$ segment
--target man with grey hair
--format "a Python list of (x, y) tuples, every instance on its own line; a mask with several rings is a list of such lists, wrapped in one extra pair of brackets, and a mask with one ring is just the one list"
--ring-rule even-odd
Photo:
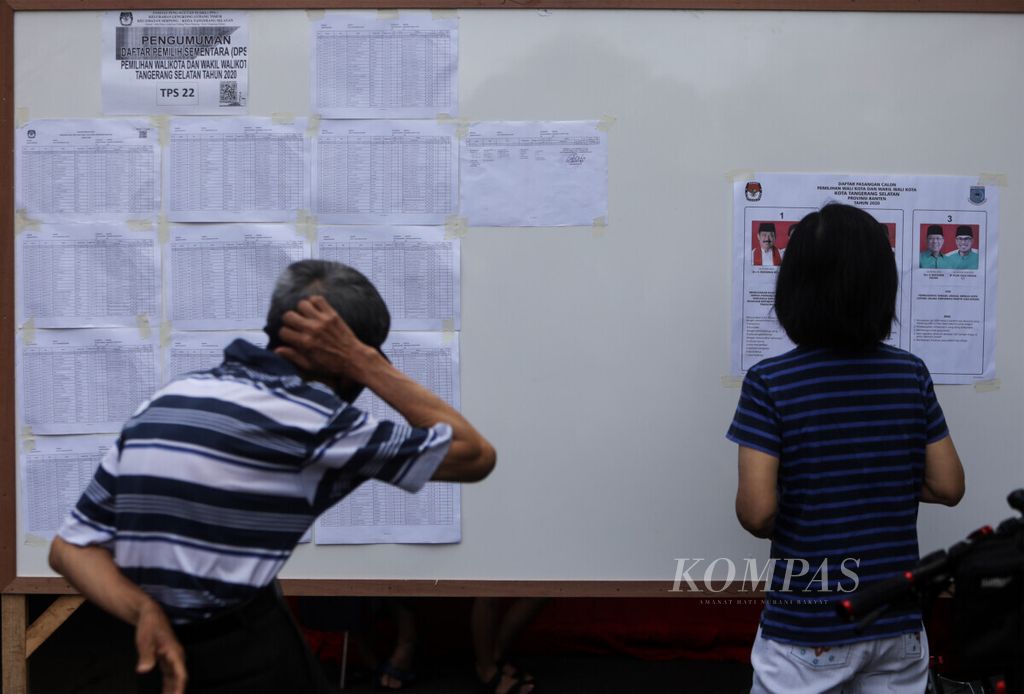
[[(271, 342), (266, 350), (239, 339), (227, 347), (221, 366), (183, 376), (164, 386), (130, 419), (51, 546), (50, 563), (92, 602), (135, 627), (139, 673), (162, 670), (164, 691), (210, 691), (322, 691), (326, 685), (276, 589), (276, 575), (315, 518), (367, 480), (376, 479), (415, 492), (429, 480), (476, 481), (488, 475), (495, 463), (495, 450), (456, 410), (392, 366), (380, 350), (391, 324), (387, 308), (374, 286), (358, 270), (336, 263), (306, 259), (288, 267), (275, 287), (266, 327)], [(409, 422), (380, 421), (350, 404), (365, 386), (375, 393)]]

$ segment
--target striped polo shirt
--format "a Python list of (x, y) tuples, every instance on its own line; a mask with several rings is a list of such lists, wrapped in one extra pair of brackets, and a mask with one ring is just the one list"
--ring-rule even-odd
[(123, 573), (163, 606), (171, 620), (179, 624), (205, 619), (244, 602), (272, 581), (316, 517), (368, 479), (378, 479), (414, 493), (428, 481), (444, 457), (451, 441), (451, 428), (443, 423), (426, 430), (377, 419), (341, 400), (323, 384), (303, 380), (290, 361), (238, 339), (225, 349), (225, 362), (213, 369), (186, 375), (161, 388), (128, 422), (58, 534), (70, 544), (107, 546)]
[(778, 458), (778, 504), (770, 555), (776, 560), (761, 620), (763, 636), (782, 642), (805, 645), (832, 645), (893, 636), (921, 629), (919, 609), (909, 605), (891, 609), (862, 633), (840, 621), (835, 612), (835, 602), (847, 596), (856, 583), (861, 587), (912, 568), (919, 558), (916, 525), (926, 446), (949, 434), (926, 365), (911, 353), (884, 345), (869, 353), (841, 354), (829, 350), (800, 348), (759, 363), (748, 372), (727, 439)]

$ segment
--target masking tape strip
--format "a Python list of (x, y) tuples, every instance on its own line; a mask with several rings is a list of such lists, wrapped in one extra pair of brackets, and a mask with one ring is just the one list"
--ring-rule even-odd
[(743, 382), (743, 378), (738, 378), (731, 376), (721, 376), (721, 384), (723, 388), (735, 389), (741, 387)]
[(975, 391), (979, 393), (986, 393), (1000, 390), (1001, 386), (1001, 382), (998, 378), (986, 381), (979, 381), (974, 384)]
[(1006, 174), (988, 173), (981, 173), (978, 177), (978, 185), (989, 185), (1004, 188), (1008, 186), (1008, 177)]
[(449, 333), (450, 334), (454, 335), (455, 329), (454, 319), (444, 319), (442, 322), (442, 332), (445, 333), (446, 341), (448, 340)]
[(432, 19), (437, 20), (441, 20), (458, 19), (458, 11), (454, 9), (430, 9)]
[(172, 327), (170, 321), (162, 321), (160, 329), (160, 347), (165, 348), (170, 344), (171, 340)]
[(606, 218), (604, 216), (595, 218), (592, 223), (592, 232), (594, 237), (603, 237), (608, 226)]
[(307, 210), (298, 210), (296, 220), (296, 231), (307, 239), (311, 245), (316, 243), (317, 237), (317, 220)]
[(17, 130), (25, 126), (30, 120), (30, 112), (28, 107), (19, 107), (15, 109), (15, 126)]
[(165, 115), (158, 115), (156, 116), (150, 116), (149, 120), (157, 131), (161, 148), (166, 148), (169, 142), (169, 117)]
[(454, 125), (456, 138), (460, 141), (464, 140), (468, 131), (470, 123), (465, 119), (454, 117), (446, 113), (438, 113), (435, 118), (438, 125)]
[(400, 18), (399, 10), (395, 9), (377, 9), (377, 20), (396, 20)]
[(50, 544), (50, 540), (46, 538), (30, 533), (26, 533), (24, 536), (24, 546), (31, 546), (44, 547)]
[(169, 240), (169, 223), (165, 214), (161, 213), (158, 221), (158, 225), (157, 229), (158, 233), (158, 244), (165, 245)]
[(22, 338), (23, 344), (28, 345), (34, 344), (36, 330), (33, 317), (28, 319), (21, 328)]
[(597, 129), (603, 132), (608, 132), (614, 125), (617, 121), (617, 118), (607, 115), (603, 115), (596, 125)]
[(310, 115), (307, 120), (306, 136), (310, 138), (316, 137), (318, 135), (320, 127), (320, 115)]
[(30, 426), (24, 425), (21, 432), (21, 445), (23, 453), (27, 454), (32, 452), (35, 448), (35, 436)]
[(152, 332), (149, 319), (146, 314), (137, 314), (136, 318), (136, 322), (140, 335), (140, 339), (148, 340), (152, 337)]
[(153, 229), (153, 219), (129, 219), (124, 223), (129, 230), (137, 232), (147, 232)]
[(16, 235), (21, 233), (26, 230), (34, 230), (39, 228), (40, 223), (36, 220), (30, 218), (24, 209), (20, 209), (15, 212), (14, 229)]
[(271, 114), (271, 119), (274, 124), (284, 125), (293, 124), (295, 121), (295, 117), (294, 113), (286, 112), (275, 112)]
[(323, 20), (325, 16), (325, 10), (321, 9), (307, 9), (306, 11), (307, 17), (310, 21), (315, 22)]
[(726, 179), (732, 182), (747, 181), (756, 179), (756, 173), (751, 170), (746, 170), (740, 169), (726, 172)]
[(468, 228), (468, 219), (454, 215), (449, 215), (445, 221), (445, 239), (461, 238), (466, 235)]

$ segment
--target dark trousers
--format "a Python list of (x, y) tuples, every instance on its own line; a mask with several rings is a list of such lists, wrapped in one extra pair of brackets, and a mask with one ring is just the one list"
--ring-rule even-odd
[[(187, 692), (296, 693), (334, 691), (327, 682), (286, 605), (273, 588), (268, 588), (246, 605), (203, 622), (176, 628), (176, 632), (185, 650), (188, 675)], [(144, 677), (139, 691), (160, 691), (160, 675)]]

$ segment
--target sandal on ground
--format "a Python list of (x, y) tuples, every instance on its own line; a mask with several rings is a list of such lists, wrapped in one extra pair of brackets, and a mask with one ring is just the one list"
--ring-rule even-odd
[[(376, 691), (400, 691), (410, 688), (417, 681), (417, 675), (415, 671), (397, 667), (389, 662), (386, 662), (374, 671), (373, 688)], [(388, 687), (383, 684), (383, 680), (385, 676), (391, 677), (399, 683), (399, 687)]]
[(517, 664), (505, 659), (500, 659), (496, 661), (496, 666), (499, 672), (503, 672), (507, 675), (522, 681), (525, 684), (536, 684), (532, 674), (525, 672)]
[(478, 689), (481, 694), (498, 694), (503, 680), (512, 680), (513, 684), (502, 694), (523, 694), (524, 687), (531, 687), (530, 694), (536, 693), (536, 686), (532, 679), (528, 680), (523, 679), (520, 675), (506, 673), (503, 668), (499, 666), (496, 670), (494, 675), (488, 682), (480, 682)]

